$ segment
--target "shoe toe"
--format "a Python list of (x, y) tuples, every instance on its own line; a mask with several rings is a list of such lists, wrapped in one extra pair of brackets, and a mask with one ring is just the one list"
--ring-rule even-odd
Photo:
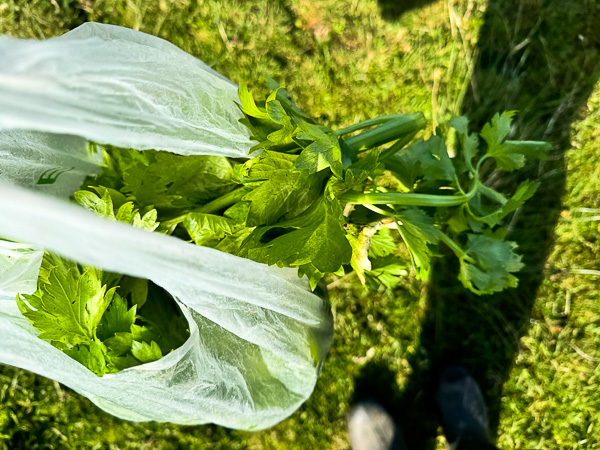
[(387, 450), (391, 448), (398, 430), (392, 418), (382, 406), (375, 402), (370, 402), (366, 401), (358, 404), (353, 407), (348, 414), (347, 421), (349, 435), (353, 450)]

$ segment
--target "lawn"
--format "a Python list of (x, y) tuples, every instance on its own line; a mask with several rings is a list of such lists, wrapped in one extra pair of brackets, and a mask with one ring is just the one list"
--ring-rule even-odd
[(415, 0), (400, 2), (393, 0), (204, 0), (0, 0), (0, 34), (41, 38), (61, 34), (88, 20), (126, 26), (163, 37), (198, 57), (235, 82), (244, 81), (263, 94), (262, 76), (268, 74), (287, 87), (299, 104), (321, 121), (336, 128), (382, 114), (423, 110), (429, 122), (428, 135), (454, 115), (468, 114), (477, 128), (499, 110), (519, 110), (516, 134), (524, 139), (546, 139), (555, 147), (549, 158), (510, 176), (489, 173), (495, 186), (510, 186), (526, 175), (542, 182), (539, 193), (508, 224), (510, 238), (518, 242), (527, 266), (520, 275), (520, 287), (496, 296), (474, 297), (455, 284), (456, 264), (450, 257), (437, 264), (432, 281), (426, 285), (410, 274), (400, 289), (368, 291), (352, 277), (328, 280), (335, 321), (335, 339), (314, 394), (295, 414), (272, 429), (255, 433), (234, 431), (211, 425), (194, 427), (165, 424), (124, 422), (102, 412), (87, 400), (55, 382), (12, 367), (0, 367), (0, 449), (40, 448), (149, 449), (207, 448), (240, 449), (349, 449), (344, 417), (352, 401), (365, 395), (381, 397), (403, 427), (410, 448), (444, 448), (432, 398), (437, 371), (447, 363), (460, 363), (470, 370), (483, 388), (500, 449), (592, 449), (600, 447), (600, 220), (583, 220), (600, 214), (583, 211), (600, 207), (600, 86), (595, 87), (600, 73), (600, 6), (596, 0)]

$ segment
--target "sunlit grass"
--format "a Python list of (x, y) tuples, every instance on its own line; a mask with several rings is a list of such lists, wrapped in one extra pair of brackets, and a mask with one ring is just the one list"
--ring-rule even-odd
[[(118, 24), (161, 36), (198, 57), (237, 83), (243, 80), (261, 93), (261, 76), (268, 74), (287, 87), (301, 106), (329, 126), (340, 127), (377, 115), (422, 110), (430, 123), (427, 133), (460, 111), (477, 57), (476, 40), (483, 21), (485, 1), (440, 0), (391, 20), (382, 16), (376, 0), (205, 1), (183, 0), (55, 0), (0, 0), (0, 32), (16, 36), (41, 38), (61, 34), (87, 20)], [(215, 426), (183, 427), (166, 424), (133, 424), (107, 415), (80, 396), (50, 380), (6, 366), (0, 372), (0, 448), (66, 448), (163, 449), (189, 448), (348, 449), (345, 419), (357, 377), (363, 376), (367, 366), (386, 367), (400, 393), (415, 370), (410, 361), (428, 362), (420, 341), (421, 321), (426, 312), (425, 287), (412, 275), (397, 292), (370, 292), (350, 281), (331, 291), (336, 333), (333, 346), (313, 397), (290, 418), (270, 430), (257, 433), (231, 431)], [(567, 152), (568, 173), (563, 215), (556, 230), (556, 243), (544, 272), (544, 279), (512, 370), (502, 389), (499, 441), (501, 448), (600, 448), (600, 306), (599, 277), (575, 271), (600, 269), (600, 221), (577, 221), (576, 208), (600, 208), (600, 90), (596, 90), (571, 133), (572, 149)], [(491, 326), (503, 321), (501, 312), (490, 318), (482, 305), (472, 305)], [(497, 339), (519, 339), (498, 328)]]

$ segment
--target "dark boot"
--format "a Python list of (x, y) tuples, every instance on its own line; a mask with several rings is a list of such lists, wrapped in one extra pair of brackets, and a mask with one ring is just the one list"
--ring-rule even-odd
[(482, 394), (476, 382), (463, 367), (453, 366), (447, 368), (442, 372), (438, 389), (436, 395), (436, 399), (441, 411), (444, 430), (448, 446), (452, 450), (492, 450), (497, 449), (491, 442), (489, 435), (489, 429), (487, 411)]

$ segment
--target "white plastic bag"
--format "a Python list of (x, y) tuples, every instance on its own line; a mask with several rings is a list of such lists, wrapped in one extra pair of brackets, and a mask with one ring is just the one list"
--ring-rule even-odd
[(234, 103), (237, 98), (235, 85), (208, 68), (205, 64), (162, 39), (117, 26), (87, 23), (61, 37), (38, 41), (4, 38), (0, 40), (0, 129), (15, 128), (76, 135), (97, 142), (104, 142), (109, 135), (112, 145), (126, 148), (167, 150), (184, 155), (195, 154), (215, 154), (233, 157), (245, 157), (251, 145), (247, 129), (237, 121), (242, 115)]
[(44, 252), (43, 249), (17, 243), (0, 240), (0, 299), (7, 297), (12, 301), (19, 292), (31, 293), (37, 289), (37, 280)]
[[(86, 24), (63, 37), (37, 42), (0, 38), (0, 236), (33, 245), (28, 253), (21, 244), (0, 243), (0, 362), (17, 366), (56, 380), (76, 390), (107, 411), (122, 418), (139, 421), (151, 420), (187, 424), (215, 423), (233, 428), (258, 429), (269, 427), (291, 414), (311, 393), (332, 338), (332, 319), (328, 303), (311, 293), (306, 282), (297, 278), (296, 271), (269, 267), (208, 248), (199, 247), (174, 238), (103, 219), (65, 200), (80, 184), (85, 175), (99, 171), (97, 156), (88, 150), (87, 141), (139, 149), (152, 148), (186, 154), (245, 156), (251, 144), (245, 129), (236, 122), (240, 115), (233, 102), (237, 98), (234, 87), (199, 61), (166, 42), (142, 33), (108, 25)], [(114, 272), (150, 279), (173, 295), (188, 320), (191, 335), (186, 344), (157, 361), (99, 377), (43, 340), (19, 311), (14, 300), (15, 292), (30, 293), (35, 289), (35, 276), (43, 248), (67, 258)], [(1, 261), (20, 247), (21, 266)], [(13, 283), (14, 274), (21, 270), (21, 285)]]

